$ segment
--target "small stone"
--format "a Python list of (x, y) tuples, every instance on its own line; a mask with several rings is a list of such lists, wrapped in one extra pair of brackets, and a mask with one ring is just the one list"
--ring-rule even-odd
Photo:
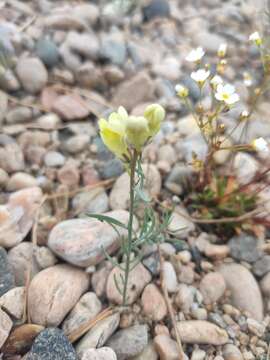
[(17, 74), (21, 83), (25, 90), (32, 94), (39, 93), (45, 86), (48, 80), (48, 74), (46, 69), (42, 62), (37, 58), (21, 58), (18, 62), (16, 69)]
[(99, 269), (94, 272), (91, 279), (91, 284), (93, 289), (98, 297), (103, 297), (106, 293), (106, 288), (107, 280), (112, 268), (112, 264), (111, 263), (107, 261), (108, 262), (103, 262), (103, 266)]
[(80, 177), (79, 171), (77, 167), (74, 163), (70, 162), (66, 162), (64, 166), (59, 169), (57, 173), (58, 181), (59, 179), (60, 183), (69, 187), (77, 187), (79, 183)]
[(176, 273), (173, 266), (170, 262), (166, 261), (165, 261), (163, 265), (163, 275), (164, 283), (169, 293), (173, 293), (177, 291), (178, 285), (178, 283)]
[(28, 307), (32, 321), (36, 324), (48, 326), (55, 326), (59, 325), (67, 314), (77, 302), (81, 295), (88, 289), (89, 283), (89, 278), (87, 274), (77, 268), (61, 264), (43, 270), (33, 278), (30, 284), (28, 295)]
[(102, 179), (118, 178), (119, 176), (123, 174), (124, 170), (123, 163), (118, 159), (114, 159), (104, 163), (104, 165), (99, 168), (99, 172)]
[(170, 15), (170, 6), (168, 1), (164, 0), (152, 0), (147, 6), (143, 7), (142, 12), (143, 10), (143, 15), (144, 21), (150, 21), (153, 19), (157, 17), (169, 17)]
[(158, 355), (156, 351), (153, 343), (151, 341), (144, 349), (141, 353), (136, 356), (129, 359), (130, 360), (158, 360)]
[(255, 275), (261, 277), (270, 272), (270, 255), (266, 255), (259, 259), (253, 264), (252, 271)]
[[(72, 219), (61, 222), (54, 227), (49, 236), (48, 245), (53, 252), (68, 262), (75, 265), (85, 267), (98, 264), (105, 258), (104, 250), (111, 254), (119, 248), (120, 244), (120, 240), (119, 236), (127, 236), (127, 231), (121, 227), (117, 227), (118, 233), (111, 228), (110, 224), (94, 219), (88, 218), (90, 219)], [(121, 222), (127, 225), (128, 219), (128, 212), (124, 210), (117, 210), (115, 211), (105, 213), (104, 215), (112, 217)]]
[(122, 81), (125, 77), (123, 71), (116, 66), (112, 65), (107, 65), (109, 66), (104, 67), (103, 72), (104, 70), (104, 76), (105, 78), (110, 84), (115, 85)]
[[(127, 304), (131, 304), (135, 302), (142, 292), (145, 287), (151, 280), (151, 275), (147, 269), (140, 263), (129, 273), (127, 289)], [(122, 304), (123, 298), (116, 286), (115, 281), (118, 281), (118, 286), (123, 290), (123, 285), (121, 279), (120, 274), (123, 275), (123, 271), (116, 266), (111, 272), (108, 278), (107, 285), (107, 289), (106, 291), (108, 299), (112, 302), (118, 304)]]
[(167, 308), (166, 303), (162, 295), (157, 287), (153, 284), (150, 284), (145, 287), (141, 299), (143, 310), (147, 317), (154, 321), (161, 321), (167, 314)]
[(9, 263), (15, 278), (15, 286), (25, 286), (28, 274), (30, 262), (32, 262), (31, 275), (35, 275), (38, 271), (37, 265), (32, 260), (32, 255), (33, 247), (32, 243), (28, 242), (22, 242), (11, 249), (8, 254), (8, 263)]
[(154, 338), (154, 344), (157, 351), (160, 357), (160, 360), (179, 360), (180, 358), (179, 350), (176, 342), (167, 335), (159, 335)]
[(192, 353), (191, 360), (204, 360), (206, 357), (206, 352), (198, 348), (196, 350), (195, 348), (193, 352)]
[(22, 319), (24, 310), (25, 300), (25, 287), (16, 287), (10, 290), (0, 297), (0, 307), (8, 313), (8, 314), (16, 319)]
[(48, 38), (40, 38), (37, 43), (36, 46), (36, 53), (37, 55), (46, 66), (51, 67), (56, 66), (60, 60), (60, 56), (59, 51), (56, 45), (53, 41)]
[(94, 349), (89, 349), (85, 351), (81, 359), (82, 360), (117, 360), (116, 354), (115, 353), (111, 348), (107, 347), (102, 347), (104, 348)]
[(77, 360), (77, 356), (74, 349), (66, 337), (60, 329), (56, 328), (49, 328), (40, 332), (34, 341), (30, 351), (27, 356), (27, 360), (41, 360), (58, 359), (73, 360)]
[[(177, 206), (172, 214), (171, 221), (168, 227), (169, 231), (173, 232), (175, 237), (182, 239), (187, 237), (189, 233), (190, 233), (195, 230), (195, 226), (193, 222), (192, 221), (188, 219), (188, 214), (186, 210), (183, 207)], [(183, 214), (183, 216), (181, 215), (179, 214)]]
[(44, 158), (44, 164), (49, 167), (58, 167), (63, 166), (65, 162), (65, 158), (60, 152), (54, 151), (50, 151), (48, 152), (47, 152)]
[(0, 206), (0, 245), (9, 248), (14, 246), (20, 243), (25, 237), (32, 227), (34, 220), (36, 212), (40, 205), (42, 197), (42, 193), (39, 187), (32, 187), (18, 191), (10, 195), (7, 205)]
[(229, 264), (222, 264), (218, 270), (223, 276), (225, 280), (227, 288), (230, 290), (231, 294), (232, 305), (241, 310), (248, 312), (254, 319), (258, 321), (262, 321), (263, 317), (263, 305), (261, 293), (257, 283), (255, 279), (251, 273), (244, 266), (234, 263)]
[(192, 344), (200, 344), (219, 345), (223, 345), (227, 343), (229, 339), (226, 331), (211, 323), (207, 321), (193, 320), (183, 321), (177, 322), (178, 332), (179, 330), (180, 337), (183, 343)]
[(247, 319), (247, 324), (249, 331), (260, 338), (264, 335), (266, 328), (264, 324), (259, 322), (254, 319), (250, 318)]
[(64, 146), (65, 150), (69, 152), (71, 154), (76, 154), (81, 152), (87, 148), (90, 144), (90, 139), (89, 135), (85, 134), (86, 135), (77, 135), (72, 137), (65, 142)]
[[(133, 77), (121, 83), (114, 93), (113, 97), (112, 102), (115, 106), (120, 106), (120, 105), (124, 106), (127, 110), (131, 110), (138, 104), (142, 102), (148, 101), (152, 101), (154, 98), (154, 85), (148, 74), (145, 72), (140, 72)], [(133, 96), (129, 96), (132, 92)]]
[(100, 56), (101, 59), (107, 61), (111, 62), (113, 64), (120, 66), (124, 64), (126, 58), (127, 52), (125, 41), (125, 40), (122, 33), (120, 32), (113, 32), (108, 34), (104, 34), (101, 39)]
[(40, 270), (41, 269), (45, 269), (55, 265), (57, 263), (57, 259), (50, 249), (44, 246), (40, 246), (42, 247), (35, 247), (34, 250), (34, 254), (35, 260)]
[(5, 188), (8, 182), (9, 178), (8, 174), (7, 173), (4, 169), (0, 168), (0, 188)]
[(174, 300), (175, 303), (180, 310), (186, 314), (188, 314), (189, 313), (191, 308), (194, 301), (195, 294), (194, 290), (195, 289), (190, 286), (180, 283), (182, 284), (179, 284), (177, 293)]
[(250, 236), (246, 234), (241, 234), (230, 239), (229, 244), (230, 250), (232, 257), (236, 259), (237, 260), (250, 262), (254, 262), (258, 260), (262, 255), (262, 254), (258, 247), (258, 242), (256, 238), (252, 236)]
[(126, 360), (133, 356), (135, 356), (142, 352), (147, 345), (148, 341), (148, 331), (146, 325), (134, 325), (132, 327), (118, 331), (115, 335), (113, 335), (107, 343), (108, 346), (112, 348), (115, 352), (118, 360)]
[(207, 320), (207, 310), (204, 308), (191, 308), (191, 313), (192, 317), (196, 320)]
[(96, 25), (97, 21), (99, 20), (100, 14), (99, 8), (96, 4), (88, 3), (77, 4), (73, 9), (74, 15), (80, 19), (83, 19), (89, 26), (93, 26)]
[(60, 124), (60, 118), (54, 113), (48, 113), (44, 115), (43, 115), (37, 119), (37, 125), (38, 125), (44, 129), (47, 130), (56, 130), (57, 128)]
[(9, 143), (4, 146), (5, 147), (0, 147), (0, 167), (8, 173), (11, 173), (19, 171), (24, 170), (25, 166), (24, 160), (24, 156), (20, 147), (15, 143)]
[(10, 178), (7, 185), (7, 190), (13, 192), (11, 191), (16, 191), (37, 186), (38, 185), (37, 180), (36, 178), (29, 174), (22, 172), (18, 172), (13, 175)]
[(253, 156), (243, 152), (238, 152), (235, 157), (234, 160), (234, 168), (236, 173), (237, 179), (240, 184), (245, 184), (250, 182), (254, 177), (258, 171), (259, 169), (259, 165), (258, 163)]
[(202, 295), (203, 295), (204, 303), (207, 304), (212, 304), (216, 302), (223, 296), (226, 289), (226, 285), (225, 281), (223, 277), (220, 273), (215, 272), (211, 272), (203, 277), (203, 279), (201, 280), (199, 288)]
[(1, 296), (6, 293), (15, 286), (15, 282), (14, 275), (12, 269), (8, 261), (7, 254), (6, 250), (4, 248), (0, 247), (0, 296)]
[(88, 292), (83, 295), (75, 306), (64, 321), (62, 327), (63, 330), (66, 336), (68, 336), (74, 331), (92, 319), (94, 319), (102, 309), (102, 305), (100, 301), (97, 297), (95, 293), (91, 292)]
[(12, 328), (13, 324), (11, 320), (7, 314), (2, 310), (0, 308), (0, 348), (2, 349), (3, 344), (4, 344), (7, 339)]
[[(127, 209), (129, 202), (129, 192), (127, 191), (129, 184), (129, 177), (128, 173), (124, 173), (118, 178), (114, 184), (110, 194), (110, 205), (112, 209)], [(145, 179), (144, 190), (149, 197), (154, 198), (158, 196), (160, 192), (161, 188), (161, 178), (160, 174), (157, 169), (154, 165), (150, 164), (151, 165), (143, 165), (142, 168), (145, 175)]]
[(223, 349), (222, 356), (223, 354), (224, 360), (243, 360), (243, 357), (241, 352), (238, 348), (238, 347), (232, 344), (226, 344)]
[(105, 188), (100, 187), (89, 191), (80, 193), (75, 196), (72, 201), (72, 206), (77, 214), (84, 213), (88, 213), (88, 214), (92, 213), (99, 214), (105, 213), (109, 208), (109, 199), (104, 189)]
[(233, 146), (232, 142), (229, 138), (224, 136), (220, 136), (218, 140), (222, 143), (222, 147), (227, 148), (229, 149), (224, 150), (219, 150), (215, 152), (213, 158), (215, 162), (217, 165), (221, 165), (225, 163), (228, 159), (231, 153), (231, 152), (230, 148)]
[(86, 30), (87, 28), (87, 24), (81, 19), (80, 19), (72, 13), (73, 9), (70, 13), (71, 14), (62, 13), (51, 15), (45, 18), (44, 22), (44, 26), (47, 28), (51, 29), (67, 31), (65, 30)]
[[(95, 33), (87, 32), (89, 33), (82, 33), (71, 31), (73, 32), (69, 32), (65, 42), (64, 45), (70, 52), (75, 54), (91, 60), (96, 60), (98, 56), (100, 51), (100, 47), (98, 38), (96, 37)], [(63, 48), (62, 46), (62, 50), (63, 52)]]
[(269, 272), (265, 275), (264, 276), (260, 282), (260, 287), (262, 291), (263, 294), (267, 296), (270, 296), (270, 272)]
[(64, 120), (68, 121), (81, 119), (85, 118), (90, 114), (90, 110), (88, 109), (87, 105), (83, 99), (78, 95), (77, 94), (74, 94), (70, 95), (62, 95), (56, 98), (52, 105), (52, 110)]
[(117, 314), (112, 315), (105, 319), (100, 321), (81, 338), (76, 347), (76, 350), (79, 355), (83, 354), (87, 349), (91, 348), (102, 347), (107, 341), (115, 331), (118, 327), (120, 321), (120, 317), (119, 313), (115, 313)]
[(9, 111), (6, 116), (6, 123), (9, 124), (25, 123), (26, 122), (32, 120), (33, 116), (32, 110), (30, 108), (26, 107), (19, 106)]

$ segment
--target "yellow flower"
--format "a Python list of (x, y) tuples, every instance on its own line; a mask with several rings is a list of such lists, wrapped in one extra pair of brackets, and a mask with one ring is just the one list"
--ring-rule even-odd
[(147, 107), (144, 112), (144, 117), (147, 119), (148, 123), (149, 133), (150, 137), (152, 137), (157, 134), (160, 129), (161, 125), (161, 123), (164, 119), (165, 117), (165, 111), (163, 107), (158, 104), (152, 104)]
[(124, 155), (128, 155), (127, 145), (125, 141), (126, 124), (128, 117), (126, 110), (122, 107), (120, 107), (117, 112), (112, 113), (109, 117), (108, 121), (104, 119), (100, 119), (99, 123), (100, 133), (102, 139), (104, 143), (114, 154), (120, 158), (124, 158)]
[(128, 144), (135, 148), (137, 152), (140, 152), (142, 148), (150, 137), (150, 134), (148, 125), (147, 121), (144, 117), (140, 116), (130, 116), (128, 119), (126, 129), (126, 135)]

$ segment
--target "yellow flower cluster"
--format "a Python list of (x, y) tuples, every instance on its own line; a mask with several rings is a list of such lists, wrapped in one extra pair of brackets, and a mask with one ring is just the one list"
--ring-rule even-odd
[(123, 160), (130, 157), (130, 149), (135, 149), (137, 153), (141, 153), (143, 147), (160, 129), (161, 123), (165, 116), (165, 111), (162, 106), (155, 104), (151, 104), (145, 110), (143, 116), (130, 116), (123, 107), (119, 107), (118, 111), (111, 114), (107, 120), (103, 118), (99, 120), (100, 135), (105, 145), (118, 157)]

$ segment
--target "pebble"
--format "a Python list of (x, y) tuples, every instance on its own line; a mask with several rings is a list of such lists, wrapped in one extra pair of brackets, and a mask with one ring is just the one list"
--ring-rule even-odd
[(91, 190), (90, 191), (78, 193), (72, 200), (72, 206), (76, 214), (85, 213), (90, 213), (101, 214), (107, 212), (109, 209), (109, 199), (107, 193), (106, 193), (104, 188), (100, 187)]
[(101, 38), (101, 43), (99, 57), (104, 61), (106, 61), (119, 66), (123, 65), (125, 61), (127, 53), (127, 49), (126, 47), (125, 40), (121, 32), (113, 32), (110, 34), (104, 34)]
[(265, 255), (259, 259), (253, 264), (252, 271), (255, 275), (261, 277), (270, 272), (270, 255)]
[(31, 120), (33, 118), (33, 114), (31, 108), (19, 106), (15, 108), (10, 110), (6, 115), (6, 122), (7, 124), (11, 124), (24, 123)]
[(38, 185), (37, 180), (35, 177), (29, 174), (22, 172), (18, 172), (14, 174), (10, 177), (10, 178), (7, 185), (7, 190), (11, 192), (14, 191), (22, 190), (22, 189), (34, 187)]
[(60, 59), (60, 54), (57, 46), (51, 39), (47, 38), (41, 38), (37, 41), (36, 48), (36, 53), (37, 55), (44, 64), (49, 67), (53, 67), (57, 65)]
[[(118, 178), (114, 184), (110, 194), (109, 200), (110, 202), (110, 206), (113, 210), (118, 209), (127, 209), (129, 202), (129, 193), (127, 190), (129, 187), (129, 176), (126, 172)], [(154, 165), (150, 164), (151, 165), (143, 165), (142, 167), (145, 175), (145, 179), (144, 190), (149, 197), (154, 198), (158, 196), (161, 190), (161, 175), (157, 169)]]
[(84, 353), (81, 359), (82, 360), (117, 360), (116, 354), (115, 353), (111, 348), (107, 347), (102, 347), (104, 348), (94, 349), (89, 349), (86, 351)]
[(68, 265), (60, 264), (41, 271), (31, 281), (28, 294), (28, 302), (29, 314), (32, 321), (36, 324), (47, 326), (58, 326), (64, 318), (77, 302), (83, 293), (88, 289), (89, 283), (89, 276), (82, 271), (74, 267)]
[(262, 252), (259, 250), (258, 246), (258, 242), (256, 238), (252, 236), (245, 234), (240, 234), (242, 235), (232, 237), (228, 244), (230, 248), (230, 252), (232, 257), (237, 260), (250, 262), (252, 263), (256, 261), (262, 256)]
[(34, 250), (34, 257), (35, 261), (38, 266), (39, 269), (44, 269), (55, 265), (58, 261), (57, 259), (50, 249), (45, 246), (41, 246), (39, 247), (35, 247)]
[(247, 311), (255, 320), (261, 321), (263, 318), (263, 307), (262, 296), (260, 290), (256, 281), (252, 274), (244, 266), (234, 263), (229, 264), (222, 264), (218, 270), (223, 276), (225, 280), (227, 288), (230, 290), (231, 294), (232, 305), (241, 310)]
[[(171, 221), (168, 227), (169, 231), (173, 232), (174, 236), (181, 239), (186, 238), (189, 234), (195, 230), (195, 226), (193, 222), (185, 217), (188, 216), (187, 210), (182, 207), (178, 206), (177, 206), (172, 214), (171, 219)], [(179, 215), (181, 214), (185, 215), (183, 216)]]
[(81, 338), (76, 346), (76, 351), (80, 357), (84, 352), (90, 348), (102, 347), (112, 335), (118, 327), (120, 320), (120, 313), (115, 313), (107, 318), (100, 321)]
[(174, 301), (177, 306), (180, 310), (186, 314), (188, 314), (190, 311), (194, 302), (195, 293), (193, 288), (192, 287), (182, 283), (180, 283), (178, 287), (178, 290), (175, 297)]
[(80, 179), (80, 176), (78, 168), (75, 163), (71, 162), (66, 162), (64, 166), (60, 168), (57, 172), (57, 177), (60, 183), (69, 187), (77, 187), (79, 183)]
[(0, 296), (1, 296), (6, 293), (15, 286), (15, 281), (13, 272), (8, 260), (6, 251), (4, 248), (0, 247)]
[(200, 344), (219, 345), (223, 345), (227, 343), (229, 339), (226, 331), (211, 323), (207, 321), (193, 320), (183, 321), (177, 322), (177, 326), (181, 339), (183, 343), (192, 344)]
[(128, 359), (133, 356), (135, 356), (142, 352), (147, 345), (148, 341), (148, 330), (146, 325), (135, 325), (126, 329), (120, 330), (115, 334), (111, 337), (107, 343), (107, 346), (111, 347), (115, 351), (118, 360), (124, 360)]
[(260, 287), (263, 294), (267, 296), (270, 296), (270, 272), (269, 272), (265, 275), (264, 276), (260, 282)]
[(169, 293), (173, 293), (177, 291), (178, 285), (177, 277), (176, 274), (175, 270), (173, 266), (170, 262), (166, 261), (165, 261), (163, 265), (163, 275), (164, 283)]
[(60, 167), (64, 165), (65, 161), (65, 157), (60, 152), (54, 151), (48, 151), (44, 157), (44, 164), (49, 167)]
[[(86, 267), (100, 263), (105, 257), (104, 250), (111, 254), (120, 247), (119, 236), (126, 236), (127, 232), (124, 228), (117, 227), (119, 234), (108, 224), (95, 219), (88, 218), (90, 219), (72, 219), (61, 222), (54, 227), (49, 236), (48, 245), (54, 253), (68, 262), (77, 266)], [(128, 222), (128, 212), (124, 210), (118, 210), (105, 213), (104, 215), (109, 216), (125, 224)], [(75, 238), (77, 242), (73, 242)]]
[[(130, 79), (126, 80), (121, 83), (121, 86), (117, 87), (115, 91), (112, 99), (112, 103), (116, 106), (124, 106), (128, 110), (132, 110), (137, 104), (148, 101), (152, 101), (154, 98), (154, 86), (152, 81), (147, 73), (143, 71), (137, 74)], [(133, 96), (128, 95), (132, 92)]]
[(30, 351), (27, 356), (27, 360), (54, 360), (58, 359), (73, 360), (77, 360), (77, 356), (74, 349), (70, 343), (67, 338), (60, 329), (56, 328), (48, 328), (42, 331), (41, 331), (34, 341)]
[(76, 5), (73, 9), (74, 15), (80, 19), (83, 19), (87, 25), (92, 26), (96, 25), (99, 19), (100, 13), (99, 7), (95, 4), (89, 3), (83, 3)]
[(4, 169), (0, 168), (0, 188), (5, 188), (8, 182), (9, 178), (8, 174), (7, 173)]
[(94, 319), (102, 309), (102, 305), (95, 293), (91, 292), (86, 292), (80, 299), (65, 319), (62, 325), (62, 328), (66, 336), (68, 336), (74, 331), (92, 319)]
[(52, 107), (52, 111), (53, 111), (62, 119), (68, 121), (77, 120), (85, 118), (90, 114), (90, 110), (88, 108), (86, 103), (85, 102), (79, 95), (75, 94), (70, 94), (72, 95), (62, 95), (56, 98), (53, 102)]
[(216, 272), (211, 272), (203, 277), (200, 283), (199, 288), (203, 298), (205, 304), (212, 304), (216, 302), (223, 297), (224, 293), (226, 289), (226, 285), (225, 281), (223, 277), (220, 273)]
[(154, 344), (157, 351), (160, 357), (160, 360), (179, 360), (180, 356), (178, 348), (177, 343), (167, 335), (161, 335), (163, 334), (156, 336), (154, 339)]
[(0, 245), (6, 248), (10, 248), (20, 243), (25, 237), (28, 233), (32, 227), (34, 220), (36, 212), (40, 205), (42, 197), (42, 193), (39, 187), (32, 187), (15, 192), (10, 195), (7, 205), (0, 206), (0, 216), (1, 220), (0, 227)]
[(156, 351), (153, 343), (151, 342), (148, 343), (148, 344), (141, 353), (133, 357), (129, 359), (131, 360), (158, 360), (158, 355)]
[(10, 174), (15, 172), (24, 170), (25, 166), (24, 157), (23, 153), (21, 149), (16, 143), (11, 142), (6, 144), (2, 147), (0, 147), (0, 167), (8, 173)]
[(24, 310), (25, 300), (25, 287), (15, 287), (6, 292), (5, 294), (0, 297), (0, 307), (9, 314), (9, 315), (18, 320), (22, 319)]
[(32, 94), (39, 93), (43, 89), (46, 84), (48, 80), (48, 74), (46, 69), (42, 62), (37, 58), (20, 58), (17, 64), (16, 72), (21, 83), (24, 89), (28, 92)]
[(156, 285), (152, 284), (148, 284), (145, 288), (142, 294), (141, 300), (143, 309), (144, 312), (147, 317), (154, 321), (161, 321), (167, 314), (167, 308), (166, 303), (162, 295)]
[(157, 17), (169, 17), (170, 15), (170, 6), (168, 1), (164, 0), (152, 0), (145, 6), (142, 9), (144, 21), (150, 21)]
[(250, 155), (243, 152), (238, 152), (235, 157), (234, 160), (234, 170), (236, 173), (237, 179), (240, 184), (245, 184), (250, 182), (254, 177), (258, 171), (259, 170), (259, 166), (257, 161)]
[(12, 321), (9, 317), (4, 311), (0, 309), (0, 347), (1, 349), (3, 345), (7, 339), (11, 330), (13, 325)]
[[(127, 289), (127, 304), (133, 304), (138, 298), (147, 284), (151, 282), (151, 275), (149, 271), (140, 263), (129, 273)], [(123, 286), (120, 274), (123, 275), (123, 271), (119, 268), (115, 267), (111, 272), (108, 277), (106, 290), (107, 298), (112, 302), (118, 304), (122, 304), (122, 295), (120, 294), (115, 282), (116, 280), (118, 283), (118, 287), (123, 290)]]
[(232, 344), (226, 344), (223, 349), (222, 356), (223, 354), (224, 360), (243, 360), (243, 357), (241, 352), (238, 348), (238, 347)]
[(247, 319), (247, 324), (248, 328), (252, 334), (253, 334), (259, 337), (259, 338), (263, 337), (263, 336), (265, 332), (266, 328), (264, 324), (255, 320), (256, 319), (248, 318)]

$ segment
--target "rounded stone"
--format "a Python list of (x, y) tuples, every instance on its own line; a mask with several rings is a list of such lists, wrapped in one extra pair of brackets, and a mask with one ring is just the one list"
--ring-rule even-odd
[(216, 272), (212, 272), (204, 276), (200, 283), (200, 284), (199, 288), (204, 300), (205, 305), (206, 304), (211, 304), (217, 302), (223, 295), (226, 289), (226, 285), (225, 281), (223, 277), (220, 273)]
[(155, 321), (161, 321), (167, 314), (167, 306), (165, 301), (162, 295), (157, 287), (154, 284), (150, 284), (145, 287), (141, 299), (143, 310), (147, 317)]
[(37, 58), (21, 58), (18, 62), (16, 69), (17, 74), (22, 85), (25, 90), (31, 94), (35, 94), (40, 92), (46, 84), (48, 80), (48, 74), (46, 69), (42, 62)]

